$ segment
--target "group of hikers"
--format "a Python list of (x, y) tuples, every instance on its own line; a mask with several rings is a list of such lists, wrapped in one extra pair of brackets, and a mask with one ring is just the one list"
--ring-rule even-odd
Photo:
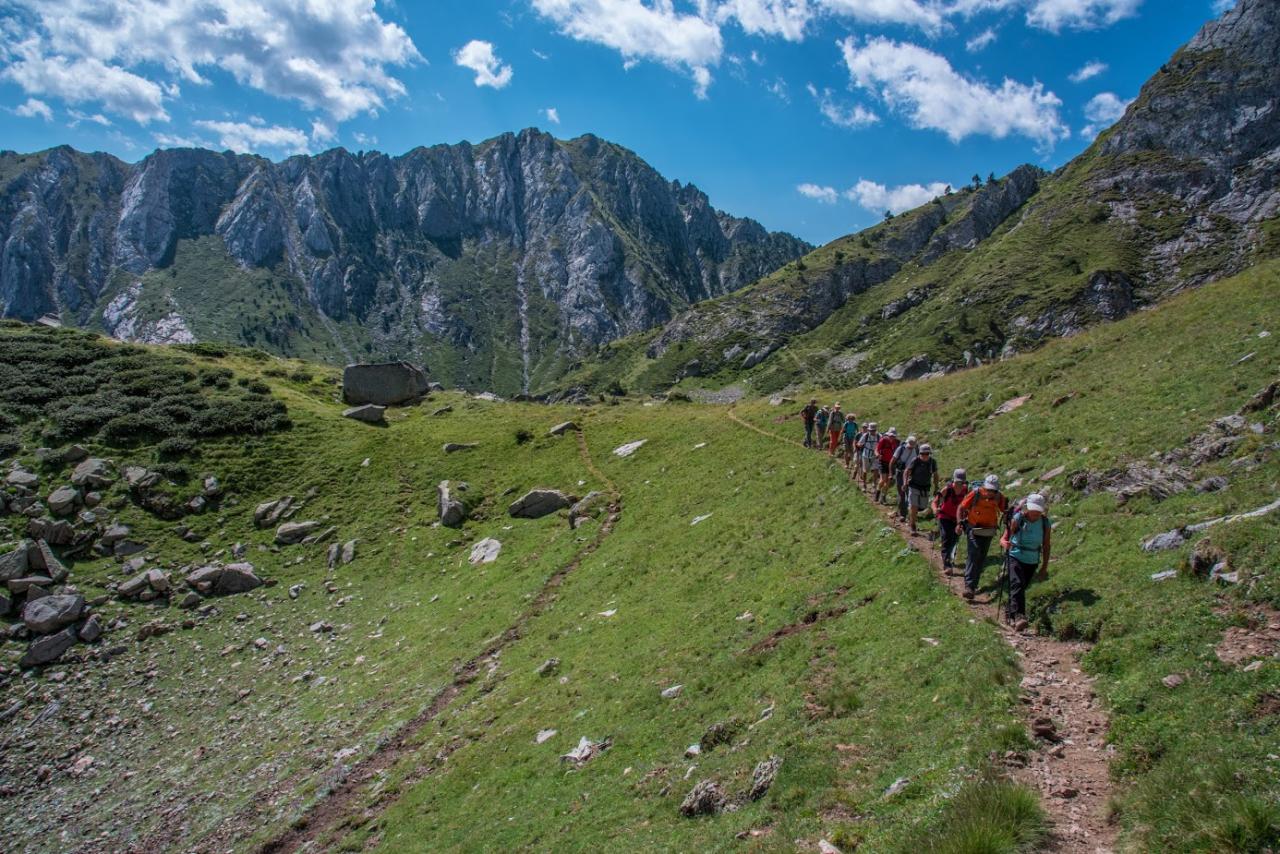
[(938, 539), (944, 569), (948, 575), (955, 575), (955, 552), (962, 536), (966, 542), (963, 598), (972, 601), (977, 591), (993, 540), (998, 536), (1004, 553), (1003, 570), (1008, 589), (1007, 618), (1017, 631), (1026, 629), (1025, 594), (1032, 580), (1046, 580), (1052, 527), (1044, 495), (1032, 493), (1012, 505), (1001, 491), (998, 475), (988, 473), (981, 481), (971, 484), (964, 468), (955, 469), (950, 480), (941, 484), (938, 464), (930, 444), (910, 435), (901, 441), (894, 426), (882, 432), (874, 420), (859, 426), (856, 414), (843, 412), (839, 403), (821, 408), (814, 398), (800, 412), (805, 432), (804, 446), (825, 451), (832, 457), (843, 460), (851, 478), (873, 493), (875, 502), (896, 506), (899, 517), (917, 534), (920, 514), (930, 509), (938, 523)]

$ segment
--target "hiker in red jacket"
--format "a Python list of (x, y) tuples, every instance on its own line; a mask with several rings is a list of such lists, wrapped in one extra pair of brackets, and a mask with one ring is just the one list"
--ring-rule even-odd
[(896, 427), (891, 427), (879, 440), (876, 446), (878, 480), (875, 495), (875, 501), (888, 504), (889, 488), (892, 481), (891, 473), (893, 457), (900, 443), (897, 437)]
[(939, 524), (940, 536), (940, 546), (944, 570), (950, 576), (954, 568), (954, 553), (959, 540), (959, 534), (957, 530), (958, 516), (960, 504), (968, 493), (967, 474), (964, 469), (955, 469), (952, 480), (935, 495), (932, 506)]

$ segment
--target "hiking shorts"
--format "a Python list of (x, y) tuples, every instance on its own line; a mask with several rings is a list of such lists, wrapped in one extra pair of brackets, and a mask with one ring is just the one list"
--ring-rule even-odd
[(887, 463), (882, 460), (877, 459), (875, 466), (875, 470), (878, 474), (887, 476), (890, 473), (891, 463)]
[(918, 511), (924, 511), (929, 505), (929, 498), (928, 489), (922, 489), (911, 485), (908, 490), (908, 506), (913, 507)]

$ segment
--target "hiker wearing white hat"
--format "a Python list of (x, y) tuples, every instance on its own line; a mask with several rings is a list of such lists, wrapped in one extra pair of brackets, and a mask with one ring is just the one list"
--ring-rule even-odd
[(1008, 509), (1007, 499), (999, 492), (999, 478), (993, 474), (988, 474), (980, 487), (969, 493), (961, 503), (958, 516), (957, 533), (963, 532), (967, 538), (964, 597), (969, 600), (973, 599), (979, 584), (992, 540), (996, 533), (1002, 517)]
[(860, 433), (855, 442), (855, 450), (857, 458), (857, 467), (855, 471), (855, 476), (860, 474), (863, 490), (867, 488), (869, 478), (875, 467), (877, 448), (881, 435), (878, 430), (877, 422), (869, 421), (864, 430)]
[(919, 453), (918, 443), (916, 435), (909, 435), (905, 441), (896, 448), (892, 461), (892, 474), (897, 494), (898, 513), (901, 521), (907, 521), (907, 489), (905, 479), (905, 472), (908, 466), (915, 460)]
[(909, 506), (909, 519), (910, 529), (913, 534), (918, 533), (917, 525), (918, 513), (928, 506), (929, 495), (938, 491), (939, 483), (938, 464), (932, 455), (932, 449), (930, 443), (921, 443), (918, 454), (908, 467), (903, 478), (907, 488), (907, 502)]
[(1014, 513), (1008, 527), (1008, 554), (1006, 565), (1009, 582), (1009, 598), (1006, 615), (1016, 630), (1021, 631), (1027, 627), (1025, 600), (1026, 591), (1033, 579), (1045, 581), (1048, 576), (1047, 569), (1050, 553), (1052, 522), (1047, 514), (1047, 503), (1041, 494), (1035, 493), (1027, 498), (1021, 510)]

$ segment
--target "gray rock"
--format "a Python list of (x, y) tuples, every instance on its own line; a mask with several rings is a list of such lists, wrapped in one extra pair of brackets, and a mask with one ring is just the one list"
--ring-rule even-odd
[(11, 579), (21, 577), (29, 574), (31, 549), (34, 544), (28, 540), (24, 540), (13, 550), (4, 554), (0, 555), (0, 582), (6, 582)]
[(1206, 493), (1217, 492), (1227, 488), (1229, 484), (1228, 478), (1221, 476), (1212, 476), (1203, 479), (1196, 484), (1196, 490), (1201, 493)]
[(487, 538), (476, 543), (470, 552), (469, 562), (474, 565), (493, 563), (498, 557), (501, 551), (502, 545), (497, 539)]
[(179, 607), (185, 609), (191, 609), (200, 605), (203, 601), (200, 595), (194, 592), (188, 592), (179, 603)]
[(567, 432), (576, 431), (578, 430), (578, 426), (572, 421), (566, 421), (552, 427), (549, 431), (549, 435), (557, 436), (562, 435)]
[(356, 556), (356, 551), (358, 540), (352, 539), (342, 545), (340, 560), (343, 565), (347, 565), (353, 562)]
[(328, 547), (326, 555), (326, 565), (329, 570), (336, 568), (341, 554), (341, 546), (335, 542)]
[(441, 524), (447, 527), (460, 527), (467, 517), (468, 509), (462, 497), (469, 489), (468, 483), (446, 480), (440, 482), (437, 487), (438, 499), (438, 511)]
[(536, 675), (546, 677), (555, 673), (558, 669), (561, 663), (560, 658), (552, 658), (546, 659), (535, 671)]
[(122, 474), (126, 484), (130, 489), (141, 491), (151, 489), (158, 485), (162, 479), (161, 475), (140, 466), (132, 465), (124, 467)]
[(714, 815), (723, 811), (728, 803), (727, 798), (717, 783), (707, 778), (697, 783), (681, 803), (680, 812), (687, 817), (694, 817), (702, 815)]
[(78, 463), (88, 458), (89, 454), (88, 450), (77, 444), (73, 444), (62, 450), (60, 456), (64, 463)]
[(112, 553), (117, 557), (126, 557), (137, 554), (146, 550), (147, 546), (145, 544), (129, 539), (124, 539), (115, 543), (112, 549)]
[(574, 503), (574, 499), (561, 491), (547, 488), (535, 488), (519, 498), (509, 506), (508, 511), (509, 515), (515, 518), (536, 519), (569, 507)]
[(442, 447), (443, 452), (447, 454), (474, 449), (479, 447), (478, 443), (454, 443), (445, 443)]
[(927, 354), (920, 354), (895, 365), (885, 371), (885, 377), (889, 380), (895, 382), (918, 378), (929, 372), (931, 366)]
[(207, 502), (203, 495), (197, 495), (192, 498), (186, 503), (185, 508), (188, 513), (199, 515), (204, 512), (207, 506)]
[(679, 697), (683, 691), (684, 686), (681, 683), (662, 690), (659, 695), (665, 699), (675, 699)]
[(29, 630), (37, 634), (45, 634), (53, 632), (79, 619), (85, 607), (84, 597), (77, 594), (60, 594), (47, 596), (33, 601), (28, 601), (22, 612), (22, 620)]
[(120, 583), (117, 587), (117, 592), (120, 596), (130, 599), (138, 598), (142, 593), (150, 588), (148, 581), (148, 572), (143, 571)]
[(344, 410), (342, 414), (344, 417), (370, 424), (384, 424), (386, 407), (373, 404), (366, 404), (360, 406), (352, 407)]
[(54, 553), (48, 543), (44, 540), (39, 540), (29, 552), (29, 564), (32, 569), (40, 570), (56, 582), (62, 582), (69, 575), (66, 568)]
[(774, 756), (757, 764), (753, 771), (752, 778), (752, 784), (748, 793), (749, 800), (759, 800), (765, 795), (773, 783), (782, 765), (782, 758)]
[(286, 517), (295, 507), (294, 496), (286, 496), (280, 499), (259, 504), (255, 509), (254, 514), (255, 526), (262, 528), (275, 526), (281, 519)]
[(129, 537), (131, 530), (129, 526), (117, 523), (108, 527), (103, 533), (100, 538), (100, 542), (108, 546), (114, 546), (116, 543)]
[(391, 362), (374, 364), (353, 364), (346, 367), (343, 374), (343, 400), (352, 405), (374, 404), (384, 406), (401, 404), (419, 398), (429, 391), (429, 382), (425, 372), (420, 368), (405, 362)]
[(98, 640), (101, 636), (103, 632), (103, 627), (101, 619), (97, 614), (91, 614), (80, 626), (77, 633), (80, 640), (85, 643), (92, 643)]
[(275, 543), (283, 545), (293, 545), (301, 542), (307, 537), (318, 530), (321, 526), (321, 522), (308, 520), (300, 522), (287, 522), (278, 526), (275, 533)]
[(571, 526), (576, 528), (580, 520), (592, 516), (607, 503), (608, 497), (602, 492), (593, 490), (572, 506), (569, 513)]
[(217, 477), (212, 475), (208, 475), (203, 478), (202, 485), (202, 491), (204, 496), (209, 499), (213, 499), (222, 495), (223, 489)]
[(1178, 548), (1187, 541), (1181, 530), (1174, 530), (1150, 537), (1142, 543), (1142, 551), (1154, 552)]
[(77, 641), (78, 634), (74, 626), (70, 626), (60, 631), (34, 640), (19, 662), (20, 667), (30, 668), (51, 663), (62, 657)]
[(35, 489), (39, 483), (39, 476), (31, 472), (24, 469), (16, 469), (9, 472), (5, 479), (5, 483), (10, 486), (28, 489)]
[(15, 595), (26, 593), (33, 587), (41, 587), (46, 588), (50, 586), (55, 582), (50, 577), (44, 576), (25, 576), (25, 577), (7, 580), (6, 585), (9, 592)]
[(72, 483), (76, 486), (88, 489), (103, 489), (112, 485), (115, 480), (112, 464), (104, 459), (91, 457), (80, 462), (73, 471), (71, 478)]
[(4, 592), (0, 591), (0, 616), (8, 616), (13, 606), (12, 599)]
[(46, 501), (52, 513), (56, 516), (67, 516), (74, 512), (80, 497), (78, 490), (70, 486), (62, 486), (55, 490), (47, 496)]
[(491, 392), (486, 391), (474, 395), (475, 400), (494, 403), (499, 403), (504, 402), (503, 398)]
[(246, 592), (263, 585), (262, 579), (257, 576), (253, 566), (248, 563), (236, 563), (224, 566), (218, 565), (210, 565), (198, 568), (186, 576), (185, 582), (192, 590), (213, 595), (229, 595)]

